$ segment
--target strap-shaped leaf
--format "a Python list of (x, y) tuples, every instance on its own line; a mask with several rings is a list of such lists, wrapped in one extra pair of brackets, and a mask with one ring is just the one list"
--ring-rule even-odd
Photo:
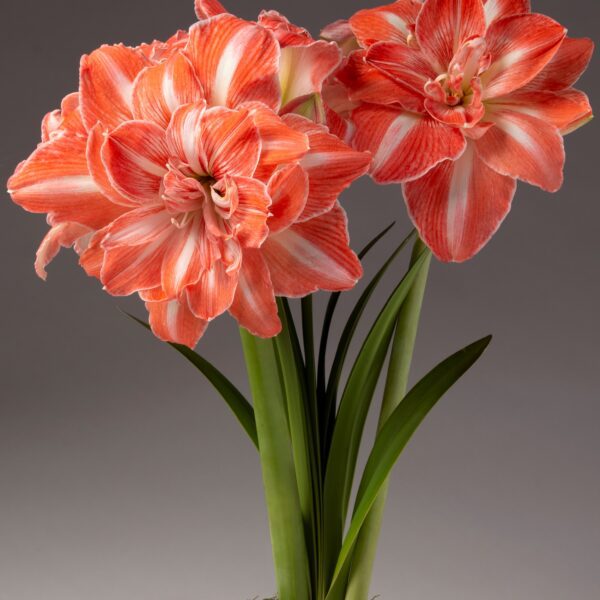
[[(250, 438), (255, 447), (258, 448), (258, 442), (254, 410), (252, 406), (232, 382), (218, 369), (207, 360), (189, 348), (185, 346), (173, 343), (168, 344), (179, 352), (201, 372), (221, 395)], [(150, 326), (142, 320), (128, 313), (124, 313), (129, 317), (150, 331)]]
[(429, 250), (424, 250), (392, 293), (371, 329), (355, 361), (342, 396), (334, 428), (325, 476), (324, 497), (324, 521), (326, 529), (325, 542), (325, 562), (328, 575), (332, 574), (341, 545), (357, 458), (366, 419), (375, 389), (383, 366), (399, 311), (418, 273), (430, 255)]
[(334, 588), (338, 576), (345, 566), (362, 525), (381, 488), (402, 451), (418, 427), (432, 408), (450, 387), (476, 362), (491, 341), (491, 336), (487, 336), (457, 352), (439, 364), (414, 386), (391, 415), (378, 434), (364, 471), (357, 495), (356, 505), (352, 520), (341, 549), (335, 570), (332, 584)]
[(369, 301), (377, 286), (394, 260), (407, 245), (414, 236), (417, 231), (413, 229), (393, 252), (366, 287), (356, 303), (345, 326), (340, 338), (330, 373), (327, 389), (327, 396), (335, 402), (345, 360), (354, 334), (359, 323), (361, 317)]
[[(320, 437), (322, 441), (328, 440), (333, 426), (334, 408), (325, 396), (327, 383), (326, 370), (326, 358), (328, 341), (331, 327), (336, 308), (342, 292), (332, 292), (326, 307), (323, 323), (319, 346), (317, 377), (317, 392), (320, 399), (319, 406)], [(358, 254), (359, 259), (363, 259), (368, 253), (394, 226), (396, 222), (392, 222), (369, 242)], [(325, 452), (323, 456), (325, 459)]]

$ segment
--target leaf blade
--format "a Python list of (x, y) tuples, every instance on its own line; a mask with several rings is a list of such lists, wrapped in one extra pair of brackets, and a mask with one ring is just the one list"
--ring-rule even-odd
[(420, 424), (443, 395), (481, 356), (491, 341), (491, 336), (486, 336), (452, 355), (440, 363), (413, 387), (390, 416), (378, 435), (366, 465), (358, 491), (355, 511), (341, 549), (336, 566), (331, 587), (335, 586), (337, 577), (344, 568), (360, 529), (398, 457)]
[[(231, 381), (218, 369), (211, 363), (196, 352), (185, 346), (173, 343), (167, 343), (173, 348), (181, 354), (199, 370), (220, 394), (227, 404), (245, 431), (256, 448), (258, 449), (258, 440), (254, 410), (251, 404)], [(147, 329), (151, 330), (149, 324), (129, 313), (124, 313), (130, 318)]]

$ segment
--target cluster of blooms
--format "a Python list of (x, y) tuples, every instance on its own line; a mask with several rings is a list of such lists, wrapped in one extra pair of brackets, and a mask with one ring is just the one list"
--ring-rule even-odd
[(408, 211), (421, 236), (441, 261), (465, 261), (477, 253), (490, 239), (509, 211), (518, 179), (552, 192), (561, 188), (565, 156), (562, 137), (590, 120), (593, 114), (586, 94), (572, 88), (589, 63), (593, 50), (592, 40), (568, 38), (562, 26), (545, 15), (531, 13), (529, 0), (400, 0), (388, 5), (360, 11), (347, 21), (340, 21), (325, 29), (322, 36), (337, 41), (350, 53), (326, 93), (341, 116), (331, 121), (332, 130), (352, 141), (355, 148), (372, 152), (371, 174), (376, 183), (402, 183)]
[(74, 247), (87, 274), (98, 278), (110, 295), (138, 294), (145, 301), (153, 331), (159, 338), (194, 346), (211, 320), (227, 310), (253, 334), (269, 338), (281, 330), (274, 296), (298, 297), (320, 290), (344, 290), (353, 287), (363, 271), (350, 247), (345, 214), (337, 201), (342, 190), (368, 171), (377, 183), (402, 183), (408, 210), (423, 239), (441, 260), (468, 260), (489, 240), (509, 210), (518, 178), (553, 192), (561, 186), (564, 155), (562, 136), (592, 118), (587, 96), (571, 87), (590, 61), (593, 42), (568, 38), (562, 26), (547, 17), (530, 12), (528, 0), (399, 0), (389, 5), (366, 10), (326, 28), (318, 41), (274, 11), (263, 12), (255, 23), (229, 15), (217, 0), (196, 0), (197, 24), (165, 41), (135, 47), (103, 46), (81, 59), (79, 91), (66, 96), (60, 108), (43, 118), (41, 144), (16, 170), (8, 185), (13, 201), (29, 211), (47, 213), (50, 230), (37, 252), (36, 269), (40, 276), (61, 247)]

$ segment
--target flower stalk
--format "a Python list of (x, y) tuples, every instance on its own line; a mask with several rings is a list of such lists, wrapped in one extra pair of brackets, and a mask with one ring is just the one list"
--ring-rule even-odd
[[(428, 256), (415, 281), (405, 301), (398, 319), (393, 340), (382, 404), (378, 424), (379, 432), (406, 394), (424, 295), (427, 282), (431, 256)], [(389, 482), (386, 481), (361, 530), (354, 551), (348, 581), (346, 600), (367, 600), (371, 583), (372, 575), (388, 492)], [(426, 248), (418, 237), (414, 244), (411, 260), (411, 266)]]

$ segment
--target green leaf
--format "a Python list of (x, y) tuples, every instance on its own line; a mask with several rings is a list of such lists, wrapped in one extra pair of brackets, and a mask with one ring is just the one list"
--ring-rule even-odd
[[(325, 395), (327, 383), (326, 372), (326, 359), (328, 340), (333, 319), (337, 305), (341, 296), (341, 292), (332, 292), (330, 296), (325, 312), (319, 347), (317, 378), (317, 393), (320, 399), (319, 407), (320, 411), (319, 419), (320, 425), (320, 436), (322, 441), (328, 439), (333, 425), (334, 407), (326, 400)], [(358, 254), (359, 259), (363, 259), (368, 253), (394, 226), (396, 222), (392, 222), (369, 242)]]
[(476, 362), (491, 341), (491, 336), (487, 336), (452, 355), (437, 366), (416, 384), (392, 413), (378, 434), (364, 471), (357, 495), (355, 510), (338, 558), (331, 587), (335, 586), (337, 577), (344, 568), (362, 526), (381, 488), (384, 484), (400, 454), (418, 427), (432, 408), (450, 387)]
[(285, 388), (282, 379), (275, 340), (257, 338), (242, 328), (240, 332), (254, 404), (266, 501), (268, 513), (274, 563), (279, 598), (311, 598), (311, 573), (309, 563), (309, 554), (301, 508), (286, 406)]
[(347, 322), (341, 335), (330, 373), (330, 376), (327, 388), (327, 396), (335, 405), (339, 383), (342, 373), (345, 360), (354, 334), (359, 323), (361, 317), (369, 301), (377, 286), (394, 260), (415, 235), (416, 231), (413, 229), (394, 251), (369, 283), (359, 298)]
[(356, 463), (365, 422), (380, 373), (384, 363), (399, 311), (414, 281), (426, 261), (430, 259), (430, 250), (424, 250), (417, 259), (393, 292), (372, 327), (355, 361), (342, 396), (334, 428), (325, 476), (324, 497), (325, 549), (325, 562), (328, 575), (332, 575), (342, 539)]
[[(220, 394), (226, 402), (250, 438), (255, 447), (258, 448), (258, 440), (254, 412), (253, 407), (232, 382), (220, 371), (207, 360), (189, 348), (185, 346), (173, 343), (168, 344), (180, 353), (198, 369), (208, 380)], [(129, 317), (150, 331), (150, 326), (142, 320), (128, 313), (124, 313)]]

